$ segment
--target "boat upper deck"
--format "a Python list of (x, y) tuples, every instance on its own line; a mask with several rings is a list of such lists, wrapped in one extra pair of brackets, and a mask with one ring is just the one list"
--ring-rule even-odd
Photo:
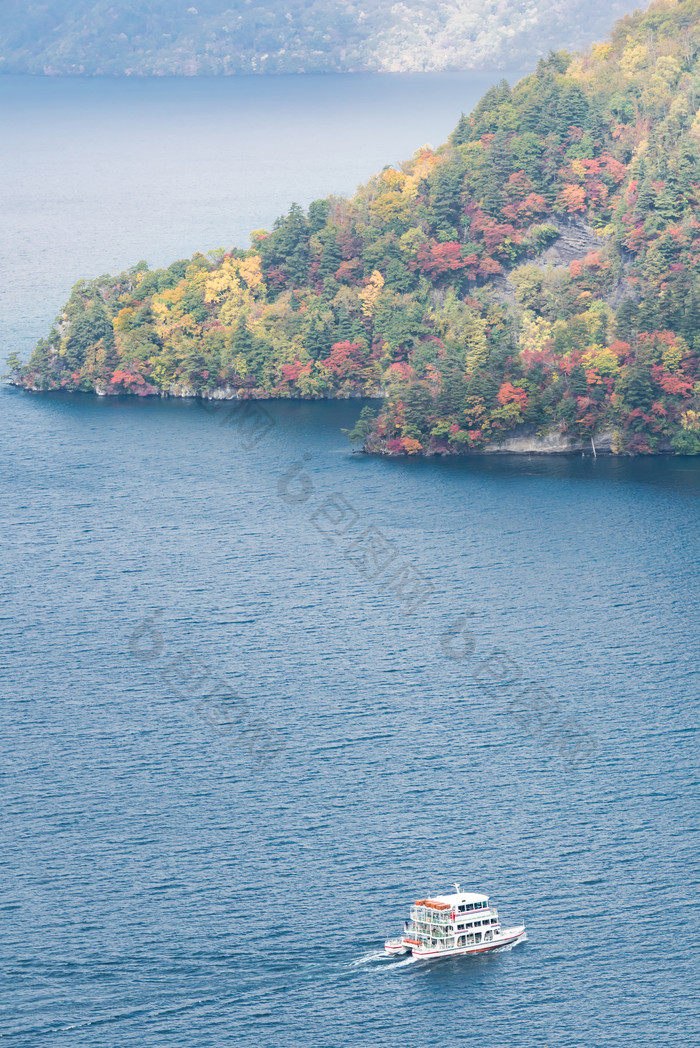
[(458, 892), (446, 895), (437, 895), (417, 900), (414, 904), (415, 909), (419, 908), (437, 915), (449, 912), (463, 913), (487, 907), (489, 906), (489, 895), (473, 892)]

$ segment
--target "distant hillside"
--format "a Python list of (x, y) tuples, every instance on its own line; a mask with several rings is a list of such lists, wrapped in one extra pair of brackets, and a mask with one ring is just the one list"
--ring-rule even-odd
[(216, 75), (348, 71), (417, 72), (512, 66), (557, 48), (576, 48), (607, 32), (613, 19), (635, 9), (636, 3), (621, 0), (602, 5), (596, 0), (444, 0), (438, 4), (431, 0), (374, 0), (370, 4), (353, 0), (105, 0), (2, 0), (0, 7), (0, 72), (64, 75)]
[(437, 152), (425, 147), (399, 168), (386, 168), (349, 199), (330, 198), (312, 203), (306, 213), (296, 205), (268, 231), (255, 231), (251, 249), (200, 254), (151, 273), (143, 263), (120, 275), (77, 284), (63, 314), (24, 367), (15, 356), (9, 361), (15, 382), (35, 391), (55, 389), (222, 399), (382, 396), (379, 415), (364, 411), (351, 436), (367, 450), (388, 454), (451, 454), (498, 449), (551, 451), (594, 446), (628, 454), (700, 452), (700, 0), (668, 1), (616, 25), (609, 40), (586, 55), (552, 54), (512, 90), (505, 81), (490, 89)]

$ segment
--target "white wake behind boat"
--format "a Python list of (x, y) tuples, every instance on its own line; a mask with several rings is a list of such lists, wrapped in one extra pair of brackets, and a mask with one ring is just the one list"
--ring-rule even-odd
[(462, 891), (457, 883), (455, 893), (417, 900), (410, 910), (410, 921), (405, 923), (403, 936), (386, 940), (384, 946), (387, 954), (402, 954), (409, 953), (418, 958), (428, 958), (481, 953), (518, 943), (526, 938), (525, 925), (502, 928), (496, 909), (490, 905), (489, 896), (479, 893)]

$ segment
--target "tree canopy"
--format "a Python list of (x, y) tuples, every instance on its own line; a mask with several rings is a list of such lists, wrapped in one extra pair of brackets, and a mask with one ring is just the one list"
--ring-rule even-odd
[(612, 431), (615, 450), (632, 454), (665, 451), (700, 454), (700, 115), (700, 0), (661, 2), (616, 24), (609, 40), (583, 56), (554, 52), (512, 90), (504, 81), (490, 90), (440, 149), (420, 149), (403, 166), (385, 168), (349, 199), (318, 200), (306, 212), (295, 204), (269, 231), (255, 232), (250, 250), (201, 255), (152, 272), (140, 265), (128, 272), (76, 285), (61, 317), (24, 367), (15, 369), (16, 380), (31, 388), (254, 397), (384, 397), (383, 407), (373, 422), (366, 414), (352, 433), (369, 449), (396, 454), (452, 454), (499, 444), (508, 435), (559, 432), (574, 440)]

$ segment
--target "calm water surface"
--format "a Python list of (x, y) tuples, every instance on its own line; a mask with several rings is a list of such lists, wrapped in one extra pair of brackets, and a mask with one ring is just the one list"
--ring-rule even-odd
[[(189, 403), (24, 394), (5, 388), (0, 395), (0, 658), (4, 670), (0, 720), (0, 1044), (163, 1048), (446, 1045), (618, 1047), (697, 1044), (697, 745), (700, 470), (693, 461), (474, 458), (464, 462), (380, 461), (350, 454), (341, 431), (359, 412), (358, 403), (269, 403), (266, 424), (253, 433), (239, 416)], [(0, 79), (4, 107), (2, 329), (9, 348), (28, 348), (64, 300), (72, 280), (148, 258), (155, 265), (222, 242), (244, 242), (250, 228), (268, 223), (292, 201), (348, 189), (385, 161), (407, 156), (424, 139), (440, 140), (484, 86), (449, 80), (328, 79), (286, 85), (281, 81), (88, 85)], [(491, 893), (505, 922), (526, 921), (528, 943), (486, 957), (419, 964), (381, 957), (382, 938), (399, 930), (411, 900), (457, 881)], [(423, 601), (410, 613), (407, 585), (424, 585)], [(274, 744), (284, 746), (263, 767), (255, 754)]]
[[(617, 1045), (694, 1043), (697, 982), (697, 631), (700, 470), (688, 461), (478, 459), (460, 463), (379, 461), (349, 454), (339, 429), (356, 416), (357, 404), (270, 403), (270, 426), (257, 443), (242, 435), (234, 417), (190, 403), (28, 395), (3, 393), (2, 652), (6, 673), (0, 732), (3, 836), (1, 933), (3, 1030), (10, 1044), (195, 1046), (224, 1045)], [(382, 937), (400, 928), (410, 900), (456, 879), (492, 893), (505, 920), (525, 919), (530, 939), (510, 952), (425, 965), (380, 958)], [(394, 569), (359, 571), (349, 546), (370, 529), (434, 587), (412, 615), (388, 582)], [(249, 751), (252, 733), (276, 731), (285, 748), (260, 771)], [(449, 629), (467, 611), (474, 641), (461, 647)], [(338, 537), (339, 510), (322, 509), (329, 496), (341, 496), (349, 531)], [(156, 613), (157, 637), (134, 632)]]

